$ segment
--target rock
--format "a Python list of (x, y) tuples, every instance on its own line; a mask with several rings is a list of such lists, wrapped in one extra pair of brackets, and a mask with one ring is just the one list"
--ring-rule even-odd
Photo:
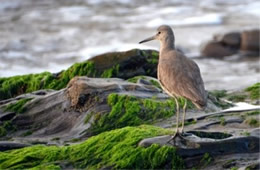
[(28, 144), (14, 142), (0, 141), (0, 151), (5, 151), (15, 149), (19, 149), (25, 147), (32, 146)]
[(241, 39), (241, 33), (237, 32), (231, 32), (229, 33), (216, 35), (214, 36), (214, 40), (221, 43), (231, 47), (238, 48), (239, 48)]
[(259, 55), (260, 45), (260, 30), (249, 30), (247, 31), (243, 31), (241, 35), (241, 50), (246, 51), (254, 51), (258, 52)]
[[(45, 91), (43, 95), (35, 95), (36, 93), (29, 94), (19, 96), (0, 106), (0, 108), (4, 108), (11, 104), (16, 108), (25, 111), (21, 114), (17, 114), (10, 119), (11, 123), (18, 131), (8, 131), (6, 138), (10, 137), (12, 138), (19, 137), (31, 142), (38, 140), (45, 142), (52, 143), (56, 141), (59, 143), (76, 139), (80, 140), (87, 137), (98, 134), (105, 131), (131, 125), (139, 125), (143, 123), (156, 122), (169, 117), (175, 113), (175, 106), (174, 101), (169, 99), (169, 96), (161, 91), (156, 84), (145, 84), (128, 82), (122, 79), (114, 78), (100, 78), (74, 77), (68, 84), (66, 88), (58, 91)], [(22, 105), (16, 106), (21, 100), (25, 100), (27, 98), (32, 99)], [(195, 108), (188, 101), (188, 109), (191, 110)], [(147, 82), (155, 79), (146, 77)], [(214, 109), (220, 109), (214, 105)], [(57, 136), (59, 140), (56, 140)]]
[[(236, 137), (225, 139), (214, 140), (210, 140), (207, 138), (201, 138), (197, 136), (191, 135), (192, 136), (182, 137), (183, 138), (177, 137), (176, 139), (176, 143), (171, 145), (177, 146), (175, 147), (179, 148), (177, 150), (178, 154), (184, 158), (202, 155), (205, 153), (209, 153), (211, 155), (225, 155), (233, 153), (254, 153), (259, 152), (259, 142), (260, 138), (251, 136), (245, 137)], [(170, 145), (168, 142), (170, 138), (170, 136), (161, 136), (159, 137), (149, 138), (141, 140), (138, 146), (142, 146), (147, 147), (153, 145), (151, 144)]]
[(209, 42), (202, 48), (201, 52), (202, 56), (210, 57), (214, 57), (218, 58), (232, 55), (236, 53), (238, 51), (235, 49), (231, 48), (227, 46), (225, 46), (220, 42), (215, 41), (211, 41)]
[(5, 112), (7, 113), (0, 114), (0, 121), (3, 121), (1, 122), (10, 120), (17, 114), (14, 112)]
[(164, 136), (159, 136), (151, 138), (144, 139), (139, 142), (138, 146), (147, 147), (148, 147), (155, 143), (161, 145), (171, 145), (167, 143), (171, 138), (171, 136), (170, 135), (166, 135)]
[[(116, 145), (124, 147), (130, 143), (134, 151), (138, 147), (138, 154), (148, 150), (157, 154), (157, 149), (160, 156), (162, 153), (176, 153), (175, 156), (181, 156), (188, 168), (196, 167), (197, 165), (206, 163), (207, 167), (212, 166), (207, 162), (213, 162), (220, 167), (230, 166), (224, 161), (218, 164), (222, 156), (229, 156), (234, 157), (238, 154), (244, 154), (249, 153), (253, 155), (259, 151), (259, 136), (255, 126), (259, 123), (256, 118), (259, 113), (257, 110), (232, 110), (220, 111), (221, 109), (233, 106), (219, 99), (225, 97), (229, 93), (224, 91), (209, 93), (208, 104), (209, 108), (204, 112), (196, 110), (188, 101), (188, 108), (185, 126), (185, 135), (184, 139), (178, 136), (176, 143), (176, 152), (169, 140), (173, 131), (160, 128), (165, 127), (171, 128), (175, 126), (175, 106), (174, 101), (169, 99), (169, 96), (162, 92), (157, 86), (157, 82), (154, 78), (145, 76), (140, 76), (125, 80), (117, 78), (92, 78), (83, 76), (73, 78), (68, 84), (66, 88), (60, 90), (42, 91), (24, 94), (4, 101), (0, 104), (0, 114), (6, 116), (10, 113), (7, 108), (13, 109), (14, 114), (8, 118), (2, 119), (0, 123), (1, 140), (14, 140), (18, 143), (42, 144), (39, 148), (49, 148), (58, 153), (63, 153), (64, 149), (72, 149), (73, 153), (81, 158), (78, 152), (82, 150), (78, 147), (84, 147), (83, 154), (91, 147), (94, 141), (99, 142), (94, 148), (102, 150), (106, 141), (112, 142), (104, 146), (110, 148)], [(246, 89), (246, 93), (253, 98), (259, 98), (258, 93), (259, 85), (258, 83)], [(85, 143), (62, 147), (47, 147), (42, 145), (70, 145), (70, 143), (81, 142), (86, 139), (87, 145)], [(170, 162), (163, 162), (163, 168), (172, 168), (173, 157), (169, 157)], [(33, 153), (39, 150), (30, 147), (28, 152)], [(157, 126), (139, 126), (143, 124), (153, 124)], [(181, 108), (183, 105), (182, 100), (178, 100)], [(134, 132), (140, 130), (141, 137)], [(133, 144), (129, 135), (137, 142)], [(65, 167), (70, 167), (70, 164), (66, 165), (66, 160), (61, 159), (65, 162)], [(18, 114), (16, 110), (21, 110), (24, 112)], [(246, 120), (254, 120), (248, 124)], [(88, 137), (94, 136), (88, 142)], [(180, 160), (180, 158), (175, 157), (174, 160)], [(110, 168), (106, 164), (103, 168)], [(237, 160), (243, 157), (238, 155)], [(124, 144), (119, 144), (115, 142), (121, 142)], [(159, 134), (157, 129), (161, 129)], [(145, 152), (150, 156), (150, 152)], [(251, 155), (252, 159), (256, 157)], [(150, 157), (144, 157), (145, 160)], [(236, 160), (236, 165), (239, 165)], [(155, 143), (160, 145), (153, 145)]]

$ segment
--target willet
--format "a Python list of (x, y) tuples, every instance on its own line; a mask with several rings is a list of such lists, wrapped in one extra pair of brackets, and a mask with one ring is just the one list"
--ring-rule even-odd
[[(138, 43), (142, 43), (153, 40), (160, 40), (160, 50), (157, 75), (162, 88), (167, 94), (175, 99), (176, 105), (176, 112), (177, 116), (176, 125), (176, 130), (174, 134), (171, 139), (172, 141), (177, 136), (182, 136), (183, 133), (185, 117), (186, 113), (187, 99), (191, 100), (194, 105), (198, 108), (201, 109), (205, 107), (207, 103), (207, 93), (205, 90), (203, 81), (201, 77), (200, 70), (197, 64), (193, 61), (175, 49), (175, 39), (174, 34), (171, 27), (165, 25), (161, 25), (157, 30), (157, 34)], [(185, 102), (183, 108), (183, 113), (182, 126), (180, 132), (178, 128), (179, 122), (179, 104), (177, 98), (180, 97), (185, 97)]]

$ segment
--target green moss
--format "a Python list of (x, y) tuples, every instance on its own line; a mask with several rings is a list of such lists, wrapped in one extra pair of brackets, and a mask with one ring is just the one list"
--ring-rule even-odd
[(159, 53), (156, 51), (152, 51), (152, 54), (147, 60), (148, 63), (156, 65), (158, 64), (159, 57)]
[(226, 123), (226, 121), (224, 117), (221, 117), (220, 120), (220, 125), (224, 126)]
[(249, 116), (254, 115), (259, 115), (260, 114), (260, 110), (257, 110), (255, 111), (248, 112), (245, 114)]
[(260, 82), (257, 83), (245, 89), (245, 91), (249, 92), (250, 94), (250, 98), (253, 99), (260, 99)]
[(95, 113), (96, 112), (91, 112), (85, 117), (84, 122), (85, 124), (89, 123), (89, 121), (91, 118)]
[(246, 132), (241, 133), (241, 135), (246, 136), (250, 136), (250, 133), (248, 131), (244, 131)]
[(32, 134), (33, 132), (30, 130), (26, 131), (26, 132), (21, 135), (23, 136), (28, 136)]
[(62, 168), (60, 166), (53, 164), (44, 164), (31, 168), (29, 169), (31, 170), (59, 170)]
[(143, 125), (138, 127), (127, 127), (100, 134), (89, 139), (82, 143), (69, 146), (58, 147), (54, 146), (34, 146), (16, 150), (12, 150), (7, 152), (0, 152), (0, 169), (21, 169), (34, 168), (41, 169), (38, 167), (44, 167), (45, 165), (52, 166), (56, 169), (60, 168), (59, 166), (63, 161), (68, 162), (71, 166), (76, 168), (97, 169), (112, 167), (116, 169), (166, 169), (164, 168), (180, 169), (184, 169), (184, 162), (176, 153), (176, 148), (169, 146), (160, 146), (155, 144), (147, 148), (139, 147), (138, 144), (142, 139), (172, 133), (168, 130), (152, 126)]
[(208, 93), (210, 93), (217, 98), (221, 98), (227, 96), (227, 91), (225, 90), (214, 90), (210, 92)]
[(95, 66), (93, 62), (87, 61), (88, 62), (77, 63), (71, 66), (71, 67), (64, 71), (56, 75), (52, 74), (48, 72), (44, 72), (39, 74), (31, 74), (19, 76), (15, 76), (7, 78), (0, 78), (0, 100), (1, 100), (14, 97), (21, 94), (35, 91), (41, 89), (53, 89), (57, 90), (66, 87), (67, 84), (73, 77), (78, 76), (95, 76), (96, 72), (95, 71)]
[(138, 80), (141, 79), (145, 79), (145, 76), (136, 76), (134, 77), (133, 77), (127, 80), (128, 82), (137, 83)]
[(16, 131), (17, 128), (12, 124), (12, 121), (4, 121), (3, 126), (6, 130), (11, 131)]
[(244, 94), (237, 94), (235, 95), (234, 93), (233, 95), (229, 95), (227, 98), (227, 100), (229, 100), (235, 102), (241, 102), (243, 101), (248, 97)]
[(203, 164), (204, 167), (208, 165), (212, 162), (212, 158), (209, 153), (205, 153), (202, 158), (200, 162), (202, 164)]
[(10, 111), (18, 113), (22, 113), (26, 111), (26, 108), (23, 106), (29, 101), (33, 99), (31, 98), (24, 98), (26, 99), (21, 99), (19, 100), (15, 103), (8, 104), (4, 109), (4, 111)]
[(158, 88), (162, 89), (161, 86), (158, 81), (152, 80), (151, 78), (150, 83), (151, 83)]
[(109, 69), (103, 71), (103, 73), (101, 75), (102, 78), (107, 78), (116, 77), (119, 73), (119, 71), (120, 65), (118, 64)]
[(250, 118), (246, 120), (246, 123), (251, 126), (254, 127), (258, 127), (260, 125), (259, 120), (258, 120), (254, 118)]
[[(175, 101), (173, 100), (159, 101), (151, 99), (143, 99), (125, 95), (120, 95), (112, 93), (107, 97), (107, 102), (111, 109), (110, 113), (101, 115), (97, 113), (95, 114), (93, 122), (91, 128), (87, 130), (87, 133), (91, 133), (91, 135), (96, 134), (109, 130), (123, 127), (128, 126), (136, 126), (142, 124), (151, 122), (162, 118), (166, 118), (171, 116), (175, 114)], [(180, 98), (179, 101), (181, 108), (184, 104), (184, 99)], [(193, 106), (191, 102), (188, 102), (187, 108), (192, 108)]]
[(238, 167), (232, 167), (231, 170), (238, 170)]
[(0, 137), (6, 136), (7, 132), (5, 128), (1, 126), (0, 127)]

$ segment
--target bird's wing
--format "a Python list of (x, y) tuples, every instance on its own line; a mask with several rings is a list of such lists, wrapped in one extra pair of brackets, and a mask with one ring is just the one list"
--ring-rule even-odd
[(199, 107), (203, 107), (206, 103), (206, 94), (203, 81), (201, 77), (199, 68), (196, 63), (179, 53), (176, 53), (176, 56), (159, 61), (158, 72), (158, 78), (161, 84), (166, 91), (168, 93), (172, 93), (169, 95), (181, 96), (190, 99), (195, 105)]

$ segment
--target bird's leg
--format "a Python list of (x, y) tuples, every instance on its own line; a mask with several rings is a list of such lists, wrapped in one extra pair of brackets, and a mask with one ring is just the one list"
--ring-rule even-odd
[(176, 105), (176, 117), (177, 115), (176, 122), (176, 130), (174, 135), (173, 136), (174, 139), (176, 135), (178, 135), (176, 134), (180, 132), (178, 131), (179, 119), (179, 105), (178, 101), (176, 97), (174, 97)]
[(176, 117), (177, 115), (176, 122), (176, 130), (174, 134), (168, 142), (168, 143), (175, 139), (176, 136), (179, 135), (178, 127), (179, 123), (179, 105), (178, 101), (176, 97), (174, 97), (176, 105)]
[(185, 100), (183, 108), (183, 113), (182, 126), (180, 132), (182, 135), (184, 132), (184, 127), (186, 112), (187, 101), (188, 100), (184, 99)]

